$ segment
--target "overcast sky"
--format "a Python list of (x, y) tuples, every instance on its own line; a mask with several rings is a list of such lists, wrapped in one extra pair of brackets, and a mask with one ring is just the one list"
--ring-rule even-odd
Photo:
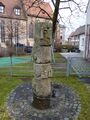
[[(74, 0), (78, 3), (80, 3), (80, 6), (82, 7), (80, 7), (83, 12), (80, 12), (80, 11), (77, 6), (78, 5), (74, 5), (76, 4), (70, 2), (69, 5), (73, 11), (74, 11), (72, 16), (71, 13), (69, 9), (61, 10), (60, 11), (60, 16), (64, 18), (61, 20), (60, 18), (59, 21), (60, 23), (65, 25), (67, 27), (66, 32), (66, 37), (68, 37), (68, 35), (78, 27), (84, 25), (86, 20), (86, 16), (85, 12), (88, 1), (89, 0)], [(64, 3), (60, 4), (61, 9), (63, 7), (67, 7), (68, 5), (67, 3)], [(45, 1), (52, 3), (50, 1), (52, 0), (47, 0)], [(52, 7), (52, 4), (51, 5)]]

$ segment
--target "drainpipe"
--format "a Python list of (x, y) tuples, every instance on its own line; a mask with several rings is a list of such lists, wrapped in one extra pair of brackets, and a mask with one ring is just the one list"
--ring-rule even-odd
[(86, 60), (87, 58), (87, 46), (88, 34), (88, 25), (86, 23), (85, 28), (85, 41), (84, 52), (83, 56)]

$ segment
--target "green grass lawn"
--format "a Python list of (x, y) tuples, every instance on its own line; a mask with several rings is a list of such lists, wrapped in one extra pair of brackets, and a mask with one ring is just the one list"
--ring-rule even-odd
[[(53, 82), (67, 85), (68, 86), (69, 86), (75, 90), (77, 94), (79, 94), (81, 102), (81, 112), (79, 116), (78, 120), (90, 120), (90, 90), (88, 89), (87, 88), (86, 84), (83, 83), (79, 81), (79, 79), (75, 76), (66, 77), (65, 74), (60, 73), (60, 71), (54, 71), (52, 81)], [(9, 116), (8, 115), (6, 108), (6, 104), (7, 98), (11, 91), (18, 85), (22, 83), (23, 83), (22, 77), (23, 79), (24, 73), (21, 72), (23, 71), (21, 71), (18, 75), (18, 73), (17, 71), (18, 77), (10, 77), (10, 75), (8, 74), (5, 76), (6, 73), (10, 73), (8, 68), (7, 71), (4, 67), (3, 69), (0, 69), (0, 76), (1, 74), (0, 81), (0, 120), (11, 120)], [(26, 70), (33, 71), (33, 63), (31, 62), (27, 64), (23, 63), (25, 64), (20, 64), (19, 66), (21, 66), (22, 65), (24, 70), (25, 70), (26, 67), (28, 67), (30, 68)], [(61, 56), (57, 53), (55, 53), (55, 56), (56, 62), (66, 62), (66, 60)], [(28, 73), (27, 72), (27, 76), (26, 74), (26, 71), (25, 74), (26, 78), (27, 77), (28, 74), (29, 75), (32, 80), (33, 77), (33, 72)], [(19, 75), (22, 75), (23, 74), (23, 76), (19, 77)], [(14, 68), (15, 72), (16, 71), (15, 69), (17, 68)], [(19, 70), (20, 72), (20, 67)]]

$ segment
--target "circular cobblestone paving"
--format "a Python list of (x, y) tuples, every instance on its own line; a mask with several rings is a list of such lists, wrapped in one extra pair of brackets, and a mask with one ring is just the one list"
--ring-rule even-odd
[(70, 88), (66, 86), (58, 84), (54, 84), (53, 83), (52, 88), (55, 94), (51, 97), (50, 108), (45, 110), (41, 110), (35, 109), (32, 105), (33, 97), (32, 88), (31, 84), (25, 83), (19, 86), (14, 90), (13, 91), (10, 95), (7, 102), (7, 108), (9, 113), (12, 118), (12, 119), (17, 120), (76, 120), (76, 118), (77, 118), (81, 108), (79, 96)]

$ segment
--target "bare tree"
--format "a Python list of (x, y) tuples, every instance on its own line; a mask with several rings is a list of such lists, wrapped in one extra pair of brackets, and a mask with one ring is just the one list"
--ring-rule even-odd
[[(13, 53), (16, 54), (17, 54), (17, 49), (18, 51), (17, 46), (17, 42), (18, 44), (20, 40), (26, 37), (25, 34), (26, 34), (25, 31), (25, 25), (23, 23), (22, 24), (20, 20), (15, 20), (9, 19), (8, 21), (7, 19), (7, 24), (5, 25), (6, 31), (6, 36), (5, 40), (6, 38), (6, 43), (10, 42), (9, 43), (9, 47), (13, 48)], [(13, 46), (16, 45), (16, 48)]]
[[(72, 17), (76, 17), (73, 15), (76, 14), (79, 16), (80, 11), (82, 13), (84, 13), (83, 8), (84, 8), (86, 7), (84, 3), (80, 0), (78, 3), (77, 0), (33, 0), (31, 4), (27, 4), (26, 2), (27, 6), (27, 10), (26, 11), (30, 10), (33, 6), (39, 8), (40, 10), (38, 14), (37, 13), (37, 18), (42, 11), (45, 12), (50, 19), (51, 21), (52, 19), (52, 59), (54, 63), (55, 61), (53, 51), (54, 46), (54, 42), (56, 33), (57, 25), (60, 23), (58, 22), (62, 22), (65, 26), (68, 21), (68, 27), (70, 24), (70, 27), (72, 27), (71, 20)], [(52, 3), (54, 9), (53, 14), (54, 15), (50, 15), (47, 11), (47, 10), (44, 9), (40, 6), (46, 1)], [(65, 14), (65, 10), (68, 11), (68, 16), (66, 15), (67, 16), (66, 23), (64, 22), (65, 20), (65, 18), (62, 14), (62, 13)]]
[[(37, 18), (41, 11), (44, 11), (47, 15), (52, 21), (52, 26), (53, 24), (52, 29), (52, 39), (54, 40), (56, 30), (57, 24), (58, 23), (61, 21), (61, 22), (65, 24), (63, 15), (61, 14), (66, 12), (64, 11), (67, 10), (68, 10), (68, 17), (67, 18), (70, 25), (71, 25), (71, 20), (70, 22), (72, 15), (74, 18), (74, 14), (77, 14), (78, 17), (80, 12), (84, 13), (84, 8), (87, 6), (80, 0), (77, 2), (77, 0), (32, 0), (34, 1), (30, 4), (28, 5), (27, 3), (27, 11), (30, 10), (34, 5), (34, 8), (36, 3), (36, 8), (37, 6), (40, 10), (38, 14), (37, 16)], [(51, 2), (53, 6), (54, 10), (52, 17), (50, 14), (49, 16), (49, 14), (46, 10), (41, 7), (41, 3), (42, 5), (44, 1)]]

